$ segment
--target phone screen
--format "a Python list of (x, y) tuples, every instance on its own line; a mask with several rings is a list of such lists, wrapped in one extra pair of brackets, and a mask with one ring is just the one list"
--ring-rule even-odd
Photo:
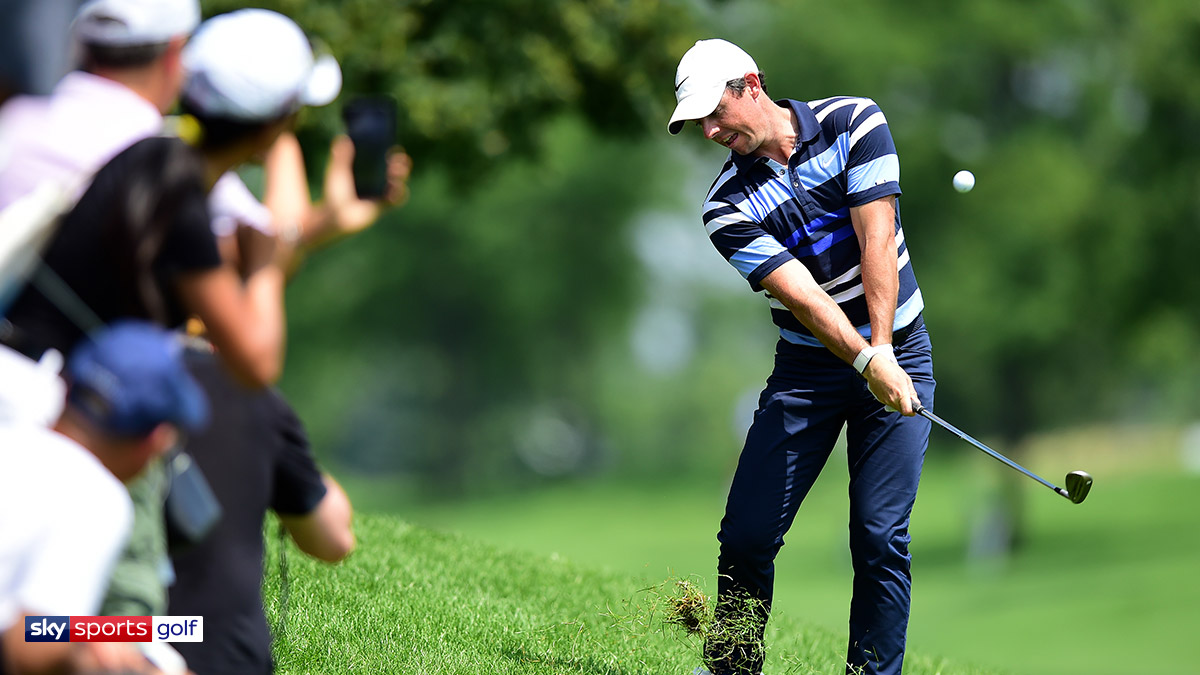
[(355, 98), (343, 107), (343, 115), (348, 135), (354, 143), (355, 151), (353, 169), (357, 193), (360, 198), (379, 198), (385, 196), (388, 181), (387, 170), (387, 153), (395, 145), (396, 125), (396, 102), (386, 95)]

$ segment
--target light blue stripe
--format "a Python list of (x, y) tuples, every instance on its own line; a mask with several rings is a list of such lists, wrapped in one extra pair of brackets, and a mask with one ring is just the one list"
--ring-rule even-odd
[(827, 225), (849, 216), (849, 207), (843, 207), (843, 208), (819, 217), (804, 226), (804, 229), (795, 231), (784, 243), (789, 249), (797, 244), (801, 238), (810, 233), (819, 231)]
[[(923, 297), (919, 288), (917, 288), (911, 297), (900, 306), (895, 313), (895, 319), (893, 323), (893, 330), (898, 330), (908, 325), (914, 320), (923, 309)], [(867, 328), (869, 330), (869, 324)]]
[(744, 278), (748, 278), (760, 265), (776, 255), (786, 250), (775, 238), (769, 235), (765, 235), (756, 239), (730, 257), (729, 262), (741, 273)]
[(806, 189), (812, 189), (827, 182), (842, 173), (845, 168), (846, 157), (843, 151), (843, 145), (848, 144), (849, 132), (839, 136), (835, 143), (820, 154), (797, 166), (796, 173), (800, 183)]
[(881, 156), (862, 165), (849, 169), (847, 174), (848, 178), (847, 193), (851, 194), (858, 193), (880, 184), (899, 181), (899, 165), (897, 156), (893, 154)]
[(781, 328), (780, 331), (781, 337), (791, 343), (806, 346), (822, 347), (824, 346), (817, 338), (810, 336), (801, 334), (796, 332)]
[(747, 199), (738, 205), (739, 210), (748, 215), (753, 219), (759, 222), (766, 220), (770, 214), (782, 204), (793, 198), (792, 194), (781, 177), (776, 177), (753, 190), (747, 195)]
[[(898, 330), (909, 325), (923, 309), (923, 299), (919, 287), (908, 300), (896, 310), (893, 325), (893, 331)], [(780, 330), (781, 337), (791, 343), (807, 346), (824, 346), (817, 338), (782, 328)], [(856, 327), (857, 332), (865, 339), (870, 339), (870, 323), (863, 326)]]

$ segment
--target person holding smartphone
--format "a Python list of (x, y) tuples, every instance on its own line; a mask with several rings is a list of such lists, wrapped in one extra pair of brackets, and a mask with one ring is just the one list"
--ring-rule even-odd
[[(350, 501), (336, 481), (317, 466), (299, 417), (277, 388), (251, 390), (239, 386), (200, 336), (186, 358), (190, 370), (212, 402), (213, 425), (189, 438), (188, 450), (208, 481), (225, 515), (209, 536), (195, 545), (171, 552), (177, 580), (169, 589), (168, 615), (203, 615), (208, 619), (204, 642), (175, 645), (197, 675), (273, 672), (271, 638), (261, 598), (264, 547), (263, 524), (267, 511), (273, 511), (301, 551), (317, 559), (333, 563), (349, 555), (355, 545)], [(300, 143), (290, 131), (281, 134), (264, 158), (264, 188), (262, 205), (241, 185), (243, 199), (265, 211), (258, 223), (239, 220), (236, 214), (215, 213), (214, 231), (222, 235), (222, 257), (242, 261), (275, 230), (284, 242), (294, 242), (302, 254), (372, 226), (385, 209), (401, 204), (408, 196), (406, 181), (412, 164), (407, 155), (395, 148), (394, 103), (372, 109), (367, 137), (348, 117), (348, 135), (334, 139), (325, 175), (322, 201), (311, 202)], [(261, 10), (240, 10), (223, 21), (202, 27), (193, 47), (202, 50), (231, 41), (240, 30), (237, 23)], [(190, 103), (189, 84), (184, 89), (185, 111), (196, 115), (204, 127), (213, 121)], [(231, 77), (237, 76), (236, 60), (224, 61)], [(210, 72), (209, 79), (221, 79), (222, 72)]]

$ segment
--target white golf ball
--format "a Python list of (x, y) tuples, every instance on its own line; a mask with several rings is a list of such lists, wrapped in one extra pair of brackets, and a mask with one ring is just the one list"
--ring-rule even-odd
[(963, 193), (971, 191), (975, 184), (975, 176), (969, 171), (965, 170), (961, 170), (954, 175), (953, 180), (953, 186), (958, 192)]

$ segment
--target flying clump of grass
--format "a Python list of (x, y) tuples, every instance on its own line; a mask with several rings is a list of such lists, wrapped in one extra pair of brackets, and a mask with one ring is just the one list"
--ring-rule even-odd
[(675, 592), (667, 597), (664, 623), (682, 628), (687, 635), (705, 635), (712, 623), (713, 611), (708, 598), (695, 583), (684, 579), (674, 581)]
[(722, 598), (719, 604), (693, 580), (673, 578), (641, 590), (639, 597), (625, 600), (620, 610), (610, 609), (602, 613), (610, 619), (611, 627), (624, 631), (631, 637), (642, 637), (654, 632), (681, 632), (683, 641), (706, 667), (719, 663), (737, 668), (739, 664), (761, 662), (763, 655), (762, 639), (766, 615), (762, 601), (748, 597)]

